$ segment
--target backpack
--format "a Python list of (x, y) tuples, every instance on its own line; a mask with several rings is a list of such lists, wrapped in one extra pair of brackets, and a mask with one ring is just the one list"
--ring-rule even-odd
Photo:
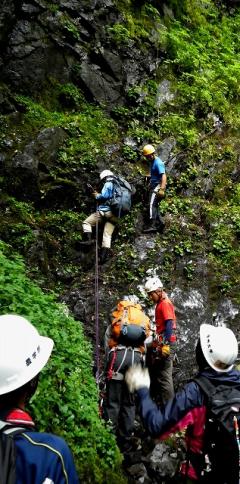
[(10, 425), (6, 424), (6, 422), (0, 421), (0, 484), (16, 484), (16, 451), (14, 441), (14, 435), (21, 433), (27, 430), (19, 427), (14, 427)]
[(108, 356), (107, 371), (107, 379), (109, 380), (111, 379), (120, 381), (124, 381), (124, 376), (128, 368), (134, 365), (140, 364), (143, 365), (143, 356), (140, 350), (136, 348), (129, 347), (118, 345), (111, 349)]
[(113, 176), (110, 180), (113, 184), (113, 195), (110, 201), (109, 200), (109, 205), (113, 214), (117, 217), (121, 217), (125, 215), (130, 211), (131, 207), (131, 197), (134, 191), (130, 184), (121, 176)]
[[(150, 325), (149, 318), (145, 314), (142, 309), (140, 304), (135, 304), (129, 301), (120, 301), (117, 306), (116, 310), (112, 314), (113, 318), (112, 323), (112, 337), (113, 341), (126, 346), (138, 347), (143, 345), (144, 341), (149, 334), (150, 329)], [(109, 346), (114, 346), (114, 344), (111, 345), (111, 339)]]
[(209, 484), (215, 483), (222, 484), (239, 484), (240, 436), (240, 383), (227, 382), (216, 386), (207, 378), (203, 376), (199, 376), (194, 379), (200, 387), (207, 398), (207, 417), (205, 426), (203, 452), (200, 456), (199, 460), (195, 453), (196, 462), (190, 458), (190, 460), (197, 473), (199, 482)]

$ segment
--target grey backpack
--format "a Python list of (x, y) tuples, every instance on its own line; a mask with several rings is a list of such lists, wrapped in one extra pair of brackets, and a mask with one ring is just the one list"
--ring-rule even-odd
[(109, 202), (109, 205), (113, 214), (117, 217), (121, 217), (125, 215), (130, 212), (132, 202), (131, 198), (134, 191), (133, 187), (121, 176), (114, 176), (109, 179), (113, 184), (113, 196)]
[(14, 435), (22, 433), (27, 430), (20, 427), (14, 427), (5, 423), (7, 422), (0, 421), (0, 484), (16, 484), (16, 452), (14, 440)]

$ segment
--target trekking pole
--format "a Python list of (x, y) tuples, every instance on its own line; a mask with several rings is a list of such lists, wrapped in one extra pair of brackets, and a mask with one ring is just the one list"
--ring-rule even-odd
[(98, 259), (98, 220), (97, 218), (96, 229), (96, 235), (95, 256), (95, 323), (96, 329), (95, 334), (96, 332), (95, 343), (95, 363), (96, 373), (95, 377), (96, 379), (96, 383), (99, 384), (100, 371), (100, 363), (99, 342), (99, 294), (98, 292), (99, 288)]

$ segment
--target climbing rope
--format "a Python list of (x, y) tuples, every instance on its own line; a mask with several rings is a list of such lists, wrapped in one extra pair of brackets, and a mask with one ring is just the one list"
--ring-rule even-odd
[(100, 352), (99, 331), (99, 284), (98, 251), (98, 221), (97, 219), (96, 228), (96, 234), (95, 255), (95, 328), (96, 326), (95, 335), (95, 364), (96, 372), (95, 376), (96, 380), (96, 383), (99, 384), (100, 372)]

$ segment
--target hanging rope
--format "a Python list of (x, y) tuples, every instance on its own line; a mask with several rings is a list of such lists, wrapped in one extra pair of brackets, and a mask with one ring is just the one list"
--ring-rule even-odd
[(99, 325), (99, 283), (98, 262), (98, 220), (97, 218), (96, 229), (96, 235), (95, 256), (95, 336), (95, 363), (96, 373), (95, 377), (96, 379), (96, 383), (99, 384), (100, 372), (100, 358)]

